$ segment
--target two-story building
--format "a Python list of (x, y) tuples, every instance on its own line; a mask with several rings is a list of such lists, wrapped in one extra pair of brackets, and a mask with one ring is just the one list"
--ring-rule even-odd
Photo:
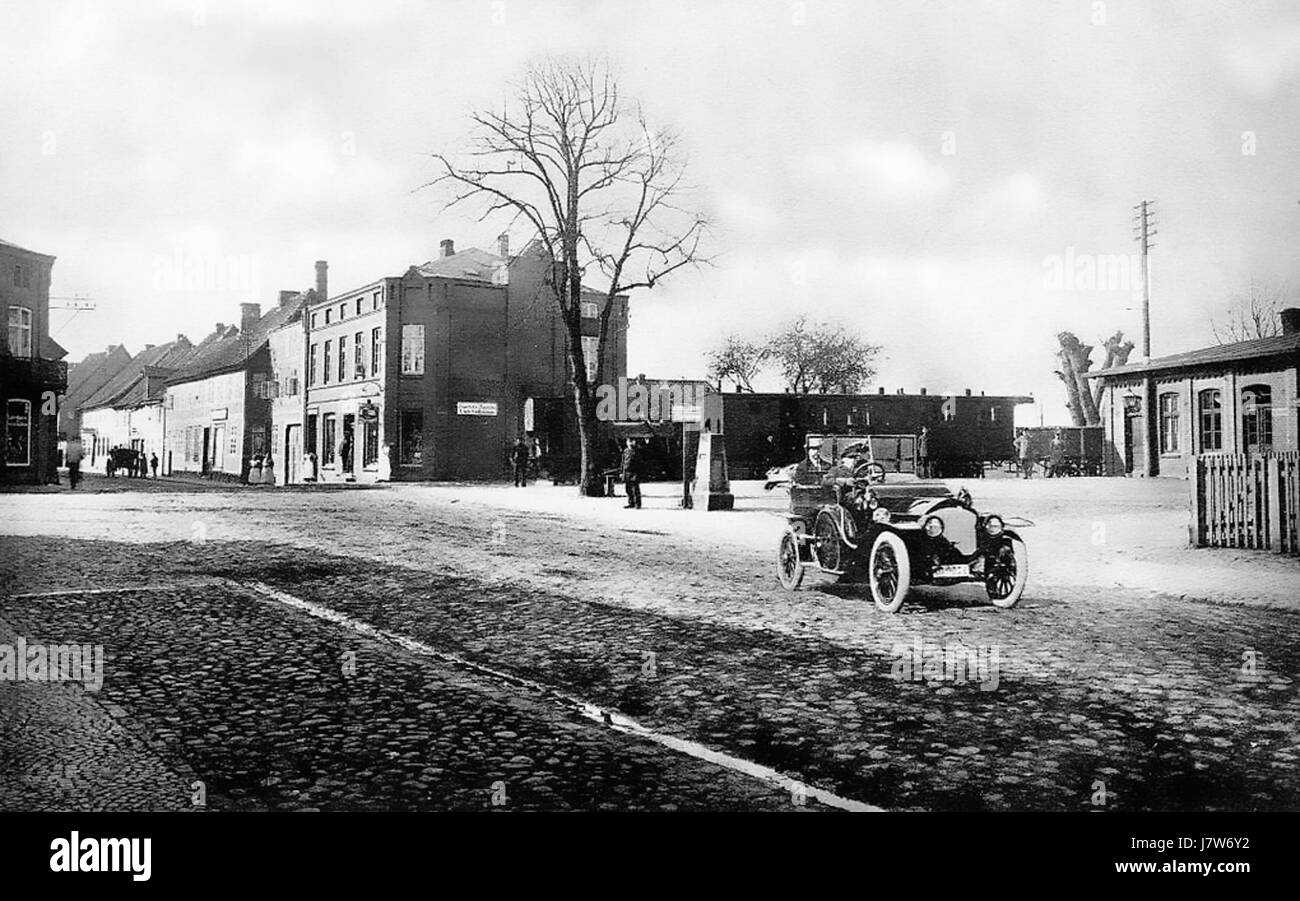
[[(353, 481), (496, 478), (507, 471), (509, 445), (523, 432), (525, 400), (537, 397), (572, 397), (566, 333), (552, 284), (554, 266), (538, 242), (512, 257), (506, 236), (500, 237), (495, 254), (475, 248), (457, 252), (451, 240), (441, 241), (439, 257), (394, 276), (384, 277), (310, 305), (305, 318), (305, 392), (301, 444), (312, 463), (300, 475), (325, 481)], [(616, 296), (605, 346), (605, 376), (614, 380), (626, 374), (627, 299)], [(605, 296), (593, 291), (582, 302), (584, 340), (590, 376), (595, 374), (596, 318)], [(286, 447), (292, 440), (293, 422), (283, 423)], [(286, 352), (294, 346), (293, 339), (284, 338)]]
[(86, 441), (82, 435), (81, 422), (81, 407), (109, 381), (130, 364), (132, 357), (123, 344), (108, 345), (105, 350), (88, 354), (79, 362), (69, 364), (66, 391), (59, 406), (58, 419), (58, 435), (61, 451), (69, 439), (83, 438), (83, 469), (90, 469), (100, 465), (108, 445), (95, 440)]
[(66, 351), (49, 336), (49, 293), (54, 257), (0, 240), (0, 306), (4, 307), (8, 328), (8, 341), (0, 350), (0, 399), (4, 401), (5, 434), (0, 446), (0, 483), (58, 483), (57, 429), (59, 397), (67, 388)]
[(275, 307), (263, 315), (259, 303), (242, 303), (240, 326), (220, 324), (188, 360), (167, 378), (163, 408), (165, 438), (162, 462), (165, 473), (185, 473), (213, 478), (246, 481), (255, 461), (264, 461), (272, 450), (270, 334), (301, 316), (309, 295), (282, 291)]
[(1107, 439), (1111, 474), (1187, 477), (1192, 455), (1211, 452), (1242, 453), (1297, 450), (1297, 401), (1300, 396), (1300, 309), (1281, 310), (1281, 335), (1199, 349), (1088, 373), (1089, 378), (1100, 379), (1103, 387), (1099, 411)]

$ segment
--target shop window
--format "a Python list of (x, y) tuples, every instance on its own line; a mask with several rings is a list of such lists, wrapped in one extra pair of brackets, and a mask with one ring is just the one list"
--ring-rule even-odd
[(322, 436), (321, 461), (322, 465), (331, 465), (335, 462), (336, 454), (336, 418), (334, 414), (325, 414), (322, 421)]
[(11, 399), (6, 404), (6, 464), (10, 466), (31, 466), (31, 402), (23, 399)]
[(363, 420), (363, 467), (371, 467), (377, 465), (379, 454), (379, 425), (378, 420)]
[(423, 411), (402, 411), (400, 421), (400, 457), (400, 463), (404, 465), (421, 465), (423, 461)]

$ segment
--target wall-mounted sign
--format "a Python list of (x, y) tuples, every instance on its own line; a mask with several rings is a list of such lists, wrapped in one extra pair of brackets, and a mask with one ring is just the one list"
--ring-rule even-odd
[(366, 403), (359, 407), (360, 418), (364, 421), (374, 421), (378, 419), (379, 413), (379, 407), (373, 403)]
[(456, 408), (457, 415), (480, 416), (498, 416), (498, 404), (495, 402), (470, 402), (462, 401), (457, 403)]
[(213, 421), (223, 421), (227, 419), (228, 412), (228, 408), (213, 409), (211, 417)]

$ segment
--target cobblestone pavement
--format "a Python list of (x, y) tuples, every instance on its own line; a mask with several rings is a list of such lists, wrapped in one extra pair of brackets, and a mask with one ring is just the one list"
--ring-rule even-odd
[[(855, 587), (819, 581), (792, 595), (773, 589), (770, 555), (724, 536), (713, 542), (680, 538), (641, 518), (590, 518), (459, 501), (453, 489), (392, 488), (367, 491), (118, 495), (39, 511), (28, 497), (0, 529), (30, 536), (1, 538), (0, 578), (10, 593), (219, 578), (267, 583), (350, 616), (614, 707), (653, 727), (790, 773), (849, 798), (897, 809), (1296, 809), (1300, 804), (1297, 662), (1300, 618), (1290, 609), (1221, 605), (1144, 590), (1036, 583), (1016, 610), (996, 611), (967, 591), (923, 591), (895, 617), (874, 612)], [(140, 594), (123, 613), (94, 621), (111, 635), (148, 637), (180, 673), (176, 698), (156, 687), (165, 674), (127, 665), (123, 686), (107, 680), (103, 694), (150, 728), (192, 690), (184, 725), (160, 736), (176, 758), (202, 773), (223, 804), (358, 804), (355, 781), (385, 786), (373, 807), (483, 805), (484, 776), (501, 776), (500, 763), (480, 764), (461, 795), (445, 786), (428, 799), (405, 781), (376, 777), (376, 766), (351, 762), (360, 745), (330, 757), (314, 735), (338, 742), (345, 720), (337, 707), (322, 710), (298, 751), (348, 775), (299, 801), (252, 790), (290, 770), (268, 750), (293, 744), (260, 742), (248, 723), (286, 715), (250, 685), (246, 708), (207, 681), (189, 648), (204, 631), (238, 649), (206, 655), (217, 662), (238, 653), (280, 660), (273, 700), (300, 674), (324, 692), (341, 649), (338, 629), (289, 614), (233, 617), (239, 606), (192, 588), (173, 595)], [(630, 739), (602, 734), (611, 755), (565, 768), (559, 781), (605, 773), (599, 793), (541, 798), (537, 806), (789, 806), (789, 800), (732, 773), (711, 794), (683, 776), (668, 801), (636, 797), (619, 765)], [(370, 734), (404, 736), (435, 678), (397, 674), (433, 665), (397, 654), (391, 680), (404, 688), (367, 701)], [(916, 680), (897, 678), (900, 655), (919, 643), (921, 650), (965, 648), (996, 668), (963, 683), (919, 666)], [(538, 777), (561, 765), (523, 749), (527, 729), (460, 729), (442, 753), (468, 753), (502, 731), (502, 753)], [(64, 606), (10, 598), (2, 614), (40, 635), (55, 621), (71, 626)], [(243, 758), (221, 750), (238, 743), (205, 738), (222, 723), (249, 745)], [(115, 610), (122, 596), (102, 595), (95, 609)]]

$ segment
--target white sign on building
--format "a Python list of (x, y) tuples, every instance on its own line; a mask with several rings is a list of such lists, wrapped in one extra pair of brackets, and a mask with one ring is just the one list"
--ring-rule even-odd
[(480, 416), (498, 416), (498, 404), (495, 402), (472, 402), (462, 401), (457, 403), (456, 408), (457, 415)]

